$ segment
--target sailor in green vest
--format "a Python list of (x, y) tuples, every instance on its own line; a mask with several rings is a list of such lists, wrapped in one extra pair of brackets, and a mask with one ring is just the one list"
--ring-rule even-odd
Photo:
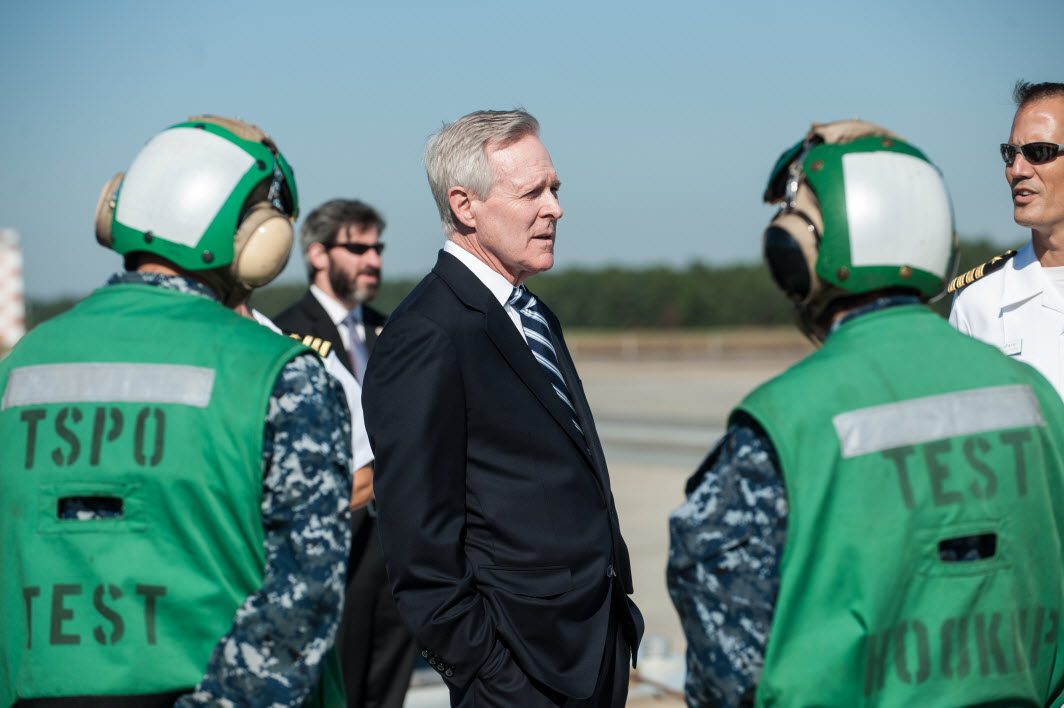
[(351, 489), (349, 413), (342, 392), (312, 351), (226, 309), (281, 272), (290, 250), (298, 197), (291, 168), (263, 131), (242, 121), (202, 115), (170, 127), (147, 142), (128, 170), (105, 185), (96, 214), (97, 240), (124, 256), (125, 269), (68, 312), (33, 329), (0, 365), (0, 706), (344, 705), (331, 647), (340, 612), (350, 536), (347, 506)]
[(687, 501), (670, 516), (669, 588), (688, 639), (686, 693), (689, 706), (1048, 706), (1064, 685), (1064, 635), (1059, 631), (1064, 594), (1061, 541), (1064, 524), (1064, 403), (1039, 372), (957, 332), (923, 304), (942, 290), (953, 268), (956, 242), (949, 196), (940, 173), (917, 148), (882, 128), (858, 120), (813, 126), (804, 139), (783, 154), (772, 172), (764, 199), (781, 207), (763, 236), (765, 260), (776, 283), (795, 304), (800, 328), (823, 347), (749, 395), (731, 415), (727, 432), (687, 484)]

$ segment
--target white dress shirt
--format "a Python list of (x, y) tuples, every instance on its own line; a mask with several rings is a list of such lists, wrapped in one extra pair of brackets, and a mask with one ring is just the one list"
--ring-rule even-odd
[(508, 315), (523, 338), (525, 338), (524, 332), (519, 312), (508, 304), (515, 286), (503, 276), (494, 270), (474, 255), (452, 241), (446, 240), (443, 250), (459, 259), (493, 294)]
[[(353, 366), (359, 382), (363, 379), (369, 355), (366, 345), (366, 337), (362, 305), (360, 304), (350, 311), (343, 305), (325, 293), (315, 285), (311, 283), (309, 290), (325, 311), (337, 329), (342, 340), (342, 344), (354, 358)], [(352, 328), (349, 324), (349, 315), (354, 319), (354, 333), (358, 339), (352, 339)]]

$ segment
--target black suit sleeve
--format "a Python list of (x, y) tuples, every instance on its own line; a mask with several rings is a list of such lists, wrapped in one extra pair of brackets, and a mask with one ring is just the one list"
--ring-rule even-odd
[(466, 410), (461, 368), (451, 339), (432, 321), (413, 313), (390, 322), (379, 338), (364, 382), (363, 401), (369, 435), (376, 455), (374, 485), (378, 508), (378, 523), (389, 576), (401, 615), (423, 647), (445, 664), (447, 681), (464, 688), (470, 684), (495, 647), (496, 623), (483, 596), (478, 593), (463, 548), (466, 501)]

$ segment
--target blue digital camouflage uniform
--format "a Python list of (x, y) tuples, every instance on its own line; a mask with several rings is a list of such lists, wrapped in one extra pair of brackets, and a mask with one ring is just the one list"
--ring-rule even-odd
[(762, 428), (750, 417), (739, 412), (724, 436), (687, 483), (687, 501), (670, 515), (670, 547), (667, 574), (668, 587), (688, 641), (685, 695), (690, 708), (751, 705), (761, 674), (765, 649), (779, 587), (779, 562), (785, 540), (787, 509), (785, 493), (776, 453)]
[[(342, 389), (325, 371), (316, 354), (309, 353), (289, 361), (276, 380), (269, 401), (264, 434), (262, 514), (266, 563), (262, 588), (248, 597), (237, 611), (232, 627), (213, 650), (202, 681), (193, 693), (180, 698), (174, 706), (225, 705), (295, 706), (305, 703), (321, 677), (326, 655), (333, 644), (343, 598), (350, 534), (348, 505), (351, 491), (349, 414)], [(176, 276), (133, 272), (114, 275), (108, 282), (147, 284), (214, 299), (210, 290), (194, 280)], [(342, 426), (324, 423), (336, 419), (320, 412), (331, 409), (341, 412)], [(83, 517), (94, 512), (84, 507), (71, 511)], [(336, 459), (346, 461), (338, 469)]]
[[(785, 544), (788, 507), (778, 455), (764, 430), (753, 418), (739, 410), (725, 434), (688, 481), (686, 488), (687, 501), (669, 516), (670, 546), (666, 581), (688, 642), (685, 694), (689, 708), (752, 706), (760, 678), (780, 583), (779, 565)], [(831, 331), (858, 316), (891, 306), (918, 304), (918, 297), (894, 294), (855, 309), (832, 324)]]

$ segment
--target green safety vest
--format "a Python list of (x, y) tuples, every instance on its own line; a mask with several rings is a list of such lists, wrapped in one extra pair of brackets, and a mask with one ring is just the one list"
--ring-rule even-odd
[[(818, 351), (751, 394), (740, 406), (763, 426), (778, 454), (789, 505), (786, 541), (780, 568), (781, 581), (757, 696), (758, 706), (896, 706), (1043, 705), (1061, 690), (1064, 679), (1064, 633), (1058, 631), (1064, 597), (1061, 538), (1064, 527), (1064, 467), (1058, 442), (1064, 429), (1064, 406), (1052, 387), (1030, 367), (1007, 359), (993, 348), (954, 332), (945, 321), (922, 306), (897, 306), (866, 314), (842, 325)], [(942, 561), (940, 555), (970, 536), (993, 545), (993, 556), (969, 562)]]
[[(32, 330), (0, 365), (0, 555), (3, 565), (0, 587), (0, 707), (19, 699), (71, 695), (121, 695), (162, 693), (195, 686), (203, 676), (211, 651), (231, 626), (236, 608), (262, 584), (265, 558), (261, 515), (263, 434), (269, 396), (282, 367), (305, 348), (231, 312), (213, 300), (148, 285), (124, 284), (103, 287), (70, 311)], [(121, 518), (90, 520), (59, 519), (59, 511), (73, 497), (104, 497), (121, 506)], [(340, 685), (333, 659), (325, 682), (335, 702)]]

